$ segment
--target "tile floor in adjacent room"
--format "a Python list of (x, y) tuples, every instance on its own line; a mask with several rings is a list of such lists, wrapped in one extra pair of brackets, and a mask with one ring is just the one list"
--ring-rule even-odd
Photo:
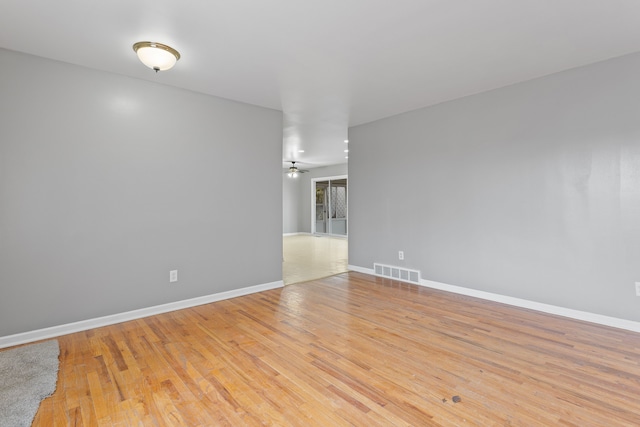
[(348, 242), (346, 238), (308, 235), (283, 236), (283, 280), (285, 285), (307, 281), (329, 276), (348, 271)]

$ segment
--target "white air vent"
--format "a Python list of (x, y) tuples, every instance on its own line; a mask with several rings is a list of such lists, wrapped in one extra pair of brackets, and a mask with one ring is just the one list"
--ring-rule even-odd
[(396, 280), (413, 283), (416, 284), (420, 284), (420, 272), (417, 270), (413, 270), (401, 267), (392, 266), (374, 263), (374, 274), (377, 276), (389, 278)]

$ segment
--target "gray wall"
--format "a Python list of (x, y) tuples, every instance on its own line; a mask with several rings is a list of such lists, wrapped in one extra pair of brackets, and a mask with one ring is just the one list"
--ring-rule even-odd
[[(351, 128), (349, 134), (350, 233), (349, 258), (352, 265), (371, 268), (374, 261), (420, 269), (424, 279), (640, 322), (640, 297), (635, 297), (634, 282), (640, 280), (640, 54), (634, 54)], [(405, 261), (398, 261), (398, 250), (405, 250)]]
[(298, 233), (299, 209), (299, 180), (290, 178), (283, 172), (282, 184), (283, 198), (283, 233)]
[[(281, 169), (282, 118), (279, 112), (0, 49), (0, 336), (281, 280), (282, 216)], [(179, 283), (167, 283), (170, 269), (179, 269)]]

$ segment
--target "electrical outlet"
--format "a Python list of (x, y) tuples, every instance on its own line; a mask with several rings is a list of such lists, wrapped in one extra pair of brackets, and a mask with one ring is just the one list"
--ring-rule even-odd
[(640, 282), (635, 282), (636, 295), (639, 296), (640, 296)]
[(400, 260), (404, 260), (404, 253), (403, 251), (399, 251), (398, 254), (399, 261)]
[(170, 283), (177, 282), (178, 278), (178, 270), (171, 270), (170, 273), (169, 281)]

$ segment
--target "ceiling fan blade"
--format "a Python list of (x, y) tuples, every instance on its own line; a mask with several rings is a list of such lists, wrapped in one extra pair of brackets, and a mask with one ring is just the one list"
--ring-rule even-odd
[(285, 174), (289, 174), (289, 175), (293, 174), (304, 173), (309, 172), (309, 170), (299, 169), (296, 165), (297, 161), (287, 161), (292, 164), (289, 168), (284, 171)]

